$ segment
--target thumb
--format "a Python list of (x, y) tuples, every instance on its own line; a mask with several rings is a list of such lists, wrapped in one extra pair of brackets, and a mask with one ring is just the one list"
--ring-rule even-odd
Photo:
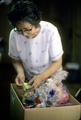
[(34, 76), (29, 82), (30, 85), (34, 83), (34, 79), (35, 80), (37, 76)]
[(23, 80), (21, 79), (17, 76), (15, 80), (16, 85), (21, 86), (23, 85), (24, 79)]
[(32, 79), (27, 83), (30, 85), (32, 85), (34, 81), (34, 79)]

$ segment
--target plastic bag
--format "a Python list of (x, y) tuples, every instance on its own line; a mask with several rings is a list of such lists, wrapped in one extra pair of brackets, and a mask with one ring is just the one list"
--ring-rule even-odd
[(36, 91), (39, 95), (39, 98), (41, 102), (41, 104), (38, 104), (37, 107), (44, 107), (59, 106), (65, 104), (69, 101), (69, 93), (68, 89), (64, 86), (62, 82), (61, 82), (57, 84), (56, 85), (56, 81), (54, 84), (53, 78), (52, 80), (51, 78), (47, 80), (49, 81), (47, 82), (41, 86), (41, 87), (36, 90)]
[(66, 78), (68, 74), (66, 71), (61, 70), (61, 71), (56, 72), (56, 74), (50, 78), (45, 81), (47, 82), (42, 82), (39, 88), (35, 89), (37, 90), (32, 89), (26, 90), (23, 98), (23, 104), (27, 106), (28, 107), (47, 107), (58, 106), (66, 104), (69, 100), (69, 92), (65, 85), (63, 85), (62, 80)]
[(56, 72), (56, 74), (55, 74), (44, 83), (43, 84), (42, 83), (40, 87), (36, 89), (36, 91), (39, 95), (39, 98), (41, 102), (41, 104), (38, 104), (37, 107), (46, 107), (50, 106), (48, 107), (53, 106), (58, 106), (66, 104), (69, 100), (69, 91), (66, 86), (62, 83), (62, 80), (66, 80), (64, 79), (68, 76), (68, 72), (63, 70)]

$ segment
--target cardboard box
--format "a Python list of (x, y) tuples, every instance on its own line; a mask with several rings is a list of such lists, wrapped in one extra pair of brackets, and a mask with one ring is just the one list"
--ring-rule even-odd
[(15, 92), (14, 85), (12, 84), (10, 84), (11, 90), (10, 88), (10, 92), (11, 98), (10, 103), (11, 119), (12, 120), (80, 120), (81, 116), (81, 105), (71, 94), (70, 97), (70, 102), (73, 104), (70, 106), (71, 105), (67, 106), (56, 107), (40, 108), (28, 108), (28, 109), (24, 107), (18, 96), (16, 90)]

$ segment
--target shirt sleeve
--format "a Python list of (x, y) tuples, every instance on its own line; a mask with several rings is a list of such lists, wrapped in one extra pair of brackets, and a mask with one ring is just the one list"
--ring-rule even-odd
[(63, 54), (64, 53), (62, 44), (60, 35), (57, 28), (55, 28), (51, 35), (50, 39), (49, 52), (51, 60), (54, 61), (58, 60)]
[(9, 38), (9, 44), (8, 55), (12, 58), (18, 60), (19, 60), (19, 56), (16, 45), (16, 38), (14, 37), (16, 37), (14, 32), (13, 29), (10, 33)]

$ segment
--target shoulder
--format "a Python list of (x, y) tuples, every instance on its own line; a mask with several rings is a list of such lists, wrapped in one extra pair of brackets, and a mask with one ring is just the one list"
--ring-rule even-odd
[(10, 31), (10, 35), (15, 33), (15, 30), (14, 32), (15, 28), (14, 28)]
[(53, 24), (53, 23), (46, 21), (41, 21), (40, 23), (41, 27), (53, 30), (56, 30), (57, 29), (56, 25)]
[(9, 36), (12, 37), (16, 37), (17, 36), (17, 32), (15, 32), (15, 28), (13, 28), (10, 32)]
[(42, 30), (43, 31), (44, 31), (49, 34), (53, 34), (57, 32), (58, 32), (58, 30), (57, 26), (50, 22), (46, 21), (41, 21), (40, 23)]

